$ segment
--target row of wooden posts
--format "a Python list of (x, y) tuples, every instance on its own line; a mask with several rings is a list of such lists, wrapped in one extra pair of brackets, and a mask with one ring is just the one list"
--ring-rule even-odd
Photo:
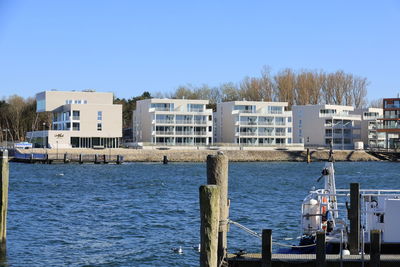
[[(200, 236), (200, 267), (214, 267), (221, 266), (221, 263), (227, 255), (227, 238), (229, 211), (228, 186), (228, 157), (222, 154), (210, 155), (207, 158), (207, 185), (203, 185), (199, 187), (200, 201), (200, 217), (201, 221)], [(350, 231), (348, 243), (351, 255), (358, 255), (360, 247), (360, 192), (359, 183), (350, 183), (350, 207), (349, 209)], [(262, 231), (262, 266), (271, 266), (272, 262), (272, 229), (266, 229)], [(381, 234), (379, 230), (372, 230), (370, 234), (371, 235), (370, 258), (370, 266), (379, 266), (380, 258), (380, 240)], [(326, 251), (325, 232), (318, 232), (316, 242), (316, 266), (326, 266)]]
[(44, 154), (44, 158), (34, 158), (34, 154), (30, 154), (29, 157), (25, 161), (29, 163), (33, 163), (38, 162), (47, 164), (51, 164), (55, 162), (59, 162), (65, 164), (73, 162), (77, 162), (81, 164), (91, 162), (95, 164), (103, 164), (101, 163), (107, 164), (111, 162), (115, 162), (117, 164), (122, 164), (125, 158), (121, 155), (116, 155), (113, 160), (113, 156), (109, 156), (105, 154), (93, 154), (95, 155), (87, 154), (72, 154), (64, 153), (60, 159), (58, 153), (56, 156), (49, 154)]

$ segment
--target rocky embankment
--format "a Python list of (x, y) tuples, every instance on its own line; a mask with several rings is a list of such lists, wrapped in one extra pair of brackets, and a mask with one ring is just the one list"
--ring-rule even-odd
[[(150, 150), (144, 149), (114, 149), (110, 150), (106, 149), (102, 150), (84, 149), (61, 149), (57, 152), (61, 155), (65, 153), (74, 154), (102, 154), (123, 155), (126, 162), (158, 162), (162, 161), (164, 156), (167, 156), (170, 162), (205, 162), (208, 155), (217, 153), (217, 150), (162, 150), (154, 149)], [(306, 151), (287, 151), (271, 150), (261, 151), (239, 150), (234, 151), (232, 150), (221, 151), (227, 156), (231, 162), (253, 162), (261, 161), (265, 162), (280, 161), (286, 161), (301, 162), (306, 161), (307, 156)], [(364, 151), (336, 150), (338, 151), (334, 151), (334, 157), (336, 161), (379, 161), (380, 159)], [(311, 161), (324, 161), (328, 159), (329, 151), (325, 150), (312, 150), (310, 153)], [(53, 154), (57, 153), (55, 149), (48, 149), (46, 153)], [(37, 149), (36, 153), (43, 153), (43, 149)], [(31, 153), (30, 151), (22, 150), (23, 153)]]

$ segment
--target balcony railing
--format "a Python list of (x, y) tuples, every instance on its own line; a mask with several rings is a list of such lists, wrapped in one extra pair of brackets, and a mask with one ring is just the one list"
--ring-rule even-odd
[(161, 124), (174, 124), (174, 120), (156, 120), (156, 123)]
[(159, 135), (172, 135), (175, 133), (172, 131), (156, 131), (156, 134)]
[(191, 120), (176, 120), (176, 124), (193, 124), (193, 121)]
[(258, 125), (273, 125), (275, 124), (271, 121), (260, 121), (259, 120)]
[(203, 125), (207, 124), (207, 121), (205, 120), (196, 120), (195, 119), (194, 124), (199, 125)]
[(268, 132), (264, 131), (266, 132), (259, 132), (258, 135), (261, 136), (272, 136), (275, 134), (272, 132)]
[(285, 136), (286, 134), (286, 132), (275, 132), (275, 135), (278, 136)]
[(240, 135), (243, 136), (256, 136), (257, 134), (257, 132), (240, 132)]
[(195, 131), (194, 134), (195, 135), (199, 136), (199, 135), (203, 136), (201, 135), (207, 135), (207, 132), (205, 131)]
[(243, 125), (257, 125), (257, 122), (255, 121), (240, 121), (240, 124)]
[(176, 131), (175, 134), (178, 135), (192, 135), (195, 133), (192, 131)]
[(377, 127), (379, 128), (377, 129), (400, 129), (400, 125), (381, 125)]

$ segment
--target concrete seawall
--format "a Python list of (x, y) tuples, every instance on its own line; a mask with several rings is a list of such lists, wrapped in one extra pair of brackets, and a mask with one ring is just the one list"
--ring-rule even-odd
[[(89, 149), (58, 149), (59, 156), (65, 153), (74, 154), (89, 154), (124, 155), (124, 162), (161, 162), (164, 156), (167, 156), (170, 162), (205, 162), (208, 154), (217, 154), (218, 151), (214, 150), (165, 150), (117, 149), (108, 150), (108, 149), (99, 150)], [(306, 151), (273, 151), (269, 150), (265, 151), (249, 151), (251, 150), (235, 151), (230, 150), (226, 151), (222, 150), (224, 154), (228, 156), (230, 162), (255, 162), (259, 161), (264, 162), (285, 161), (296, 162), (301, 162), (306, 161)], [(380, 160), (364, 151), (351, 151), (347, 150), (341, 151), (334, 151), (334, 157), (336, 161), (378, 161)], [(324, 161), (328, 159), (329, 150), (316, 150), (314, 151), (310, 151), (311, 159), (313, 161)], [(57, 153), (56, 149), (47, 149), (46, 151), (42, 149), (36, 149), (32, 150), (21, 150), (22, 153), (44, 153), (55, 154)]]

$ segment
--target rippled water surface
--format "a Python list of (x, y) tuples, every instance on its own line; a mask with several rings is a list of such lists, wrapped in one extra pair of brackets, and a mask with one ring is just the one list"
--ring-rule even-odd
[[(198, 163), (172, 163), (167, 165), (139, 163), (128, 163), (123, 165), (38, 165), (10, 164), (10, 174), (7, 255), (6, 265), (11, 266), (198, 266), (198, 253), (194, 248), (199, 244), (199, 216), (198, 187), (206, 182), (206, 165)], [(259, 232), (264, 228), (272, 228), (277, 239), (299, 235), (299, 218), (301, 201), (319, 176), (324, 163), (231, 163), (229, 167), (229, 196), (231, 200), (231, 219)], [(362, 188), (400, 188), (400, 164), (379, 162), (351, 163), (336, 163), (337, 187), (348, 188), (349, 182), (360, 182)], [(228, 237), (230, 252), (242, 249), (255, 252), (260, 250), (260, 240), (245, 233), (232, 225)], [(172, 253), (171, 248), (181, 246), (184, 251), (182, 255)]]

